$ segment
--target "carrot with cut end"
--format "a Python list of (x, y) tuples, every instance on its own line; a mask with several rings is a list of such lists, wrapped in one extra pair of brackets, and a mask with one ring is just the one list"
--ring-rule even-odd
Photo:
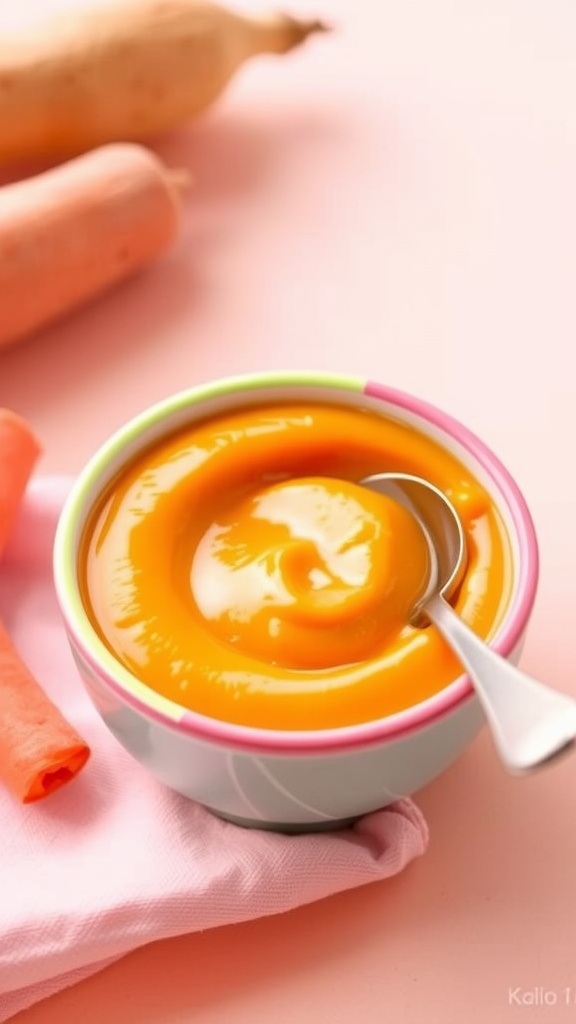
[(0, 188), (0, 346), (11, 344), (73, 311), (151, 263), (175, 241), (181, 224), (180, 198), (187, 181), (186, 172), (168, 169), (156, 154), (143, 145), (118, 143), (100, 147), (37, 175)]
[(9, 534), (15, 522), (22, 498), (33, 468), (40, 453), (40, 445), (26, 421), (10, 410), (0, 408), (0, 557)]
[(30, 803), (46, 797), (74, 778), (89, 759), (90, 749), (43, 691), (16, 651), (4, 626), (0, 623), (0, 779), (22, 803)]
[[(90, 749), (44, 692), (22, 660), (1, 621), (0, 623), (0, 779), (21, 802), (28, 803), (46, 797), (76, 776), (88, 759)], [(40, 450), (40, 445), (26, 421), (9, 410), (0, 409), (0, 555), (16, 518), (22, 498)]]

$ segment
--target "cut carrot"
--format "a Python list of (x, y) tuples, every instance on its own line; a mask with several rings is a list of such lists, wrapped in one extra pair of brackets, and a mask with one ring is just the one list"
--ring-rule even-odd
[(11, 411), (0, 408), (0, 556), (16, 518), (22, 498), (33, 468), (40, 452), (40, 445), (26, 421)]
[[(50, 700), (21, 659), (4, 626), (0, 621), (0, 779), (22, 803), (29, 803), (47, 796), (75, 777), (89, 758), (89, 748)], [(40, 451), (39, 443), (25, 420), (8, 410), (0, 409), (0, 555), (15, 521), (27, 484)]]
[(46, 797), (74, 778), (89, 759), (90, 749), (47, 696), (21, 659), (4, 627), (0, 621), (0, 779), (21, 803), (30, 803)]

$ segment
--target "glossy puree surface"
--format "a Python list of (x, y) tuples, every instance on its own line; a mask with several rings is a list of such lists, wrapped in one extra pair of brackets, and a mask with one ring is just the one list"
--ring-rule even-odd
[(425, 476), (447, 493), (463, 518), (469, 544), (469, 565), (455, 605), (479, 635), (488, 637), (500, 620), (510, 593), (510, 559), (504, 531), (487, 493), (452, 455), (412, 428), (373, 412), (319, 403), (263, 405), (197, 422), (152, 446), (118, 474), (94, 510), (84, 534), (79, 566), (84, 604), (101, 638), (123, 665), (146, 684), (185, 707), (224, 721), (272, 729), (322, 729), (352, 724), (388, 715), (427, 698), (462, 673), (458, 663), (434, 628), (416, 629), (409, 624), (410, 608), (427, 580), (429, 561), (424, 537), (408, 513), (393, 501), (356, 483), (369, 473), (398, 470)]

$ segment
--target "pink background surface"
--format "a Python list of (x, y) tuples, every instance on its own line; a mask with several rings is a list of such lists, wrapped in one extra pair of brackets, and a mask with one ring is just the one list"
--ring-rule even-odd
[[(197, 186), (188, 200), (180, 240), (163, 262), (66, 322), (0, 355), (0, 403), (27, 415), (45, 445), (40, 471), (76, 471), (109, 432), (144, 406), (182, 387), (230, 373), (276, 368), (323, 369), (363, 374), (424, 397), (458, 417), (490, 444), (519, 481), (532, 511), (540, 542), (541, 580), (522, 666), (566, 691), (576, 692), (573, 615), (576, 604), (576, 482), (576, 290), (576, 6), (569, 0), (292, 0), (291, 10), (326, 15), (338, 29), (284, 62), (266, 58), (244, 70), (210, 118), (157, 146), (171, 162), (194, 170)], [(87, 1024), (216, 1024), (295, 1021), (483, 1022), (576, 1020), (576, 815), (574, 802), (576, 757), (532, 778), (512, 779), (503, 772), (485, 733), (455, 766), (417, 796), (433, 832), (428, 854), (396, 879), (341, 895), (280, 917), (199, 934), (140, 950), (101, 974), (20, 1015), (20, 1024), (47, 1024), (78, 1019)], [(515, 1006), (516, 987), (525, 998), (547, 989), (556, 999), (550, 1006)], [(0, 0), (3, 21), (24, 16)]]

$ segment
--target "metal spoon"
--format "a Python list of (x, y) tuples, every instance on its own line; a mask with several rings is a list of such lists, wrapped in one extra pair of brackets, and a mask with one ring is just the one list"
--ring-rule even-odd
[(381, 473), (364, 478), (359, 483), (399, 501), (416, 518), (427, 540), (431, 558), (431, 569), (429, 583), (424, 594), (415, 596), (413, 624), (421, 626), (431, 620), (458, 657), (473, 684), (486, 716), (497, 750), (509, 771), (516, 773), (534, 769), (570, 749), (576, 736), (576, 700), (530, 678), (494, 651), (467, 626), (447, 601), (463, 579), (467, 561), (466, 537), (458, 512), (442, 491), (420, 477), (399, 473)]

